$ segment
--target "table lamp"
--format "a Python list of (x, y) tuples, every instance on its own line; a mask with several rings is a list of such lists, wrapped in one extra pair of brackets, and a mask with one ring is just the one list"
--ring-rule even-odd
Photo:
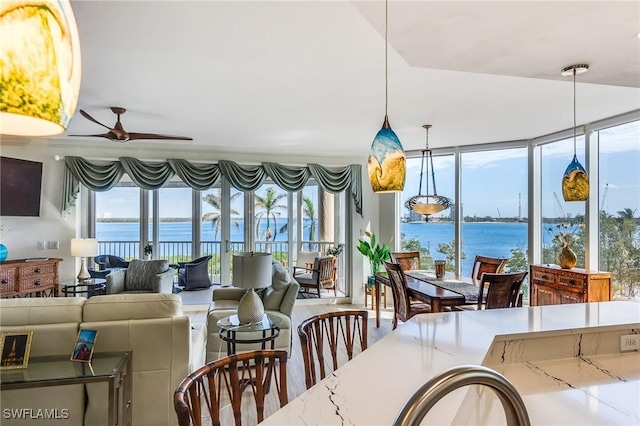
[(76, 257), (81, 257), (81, 266), (79, 274), (77, 276), (77, 281), (85, 281), (91, 278), (91, 277), (87, 269), (86, 258), (97, 256), (98, 244), (97, 239), (91, 238), (73, 238), (71, 241), (71, 256)]
[(241, 324), (258, 323), (264, 316), (264, 306), (260, 298), (254, 289), (259, 288), (265, 288), (271, 285), (272, 277), (272, 261), (270, 253), (248, 252), (243, 253), (238, 253), (233, 255), (233, 286), (241, 288), (249, 289), (242, 298), (238, 306), (238, 310), (237, 314)]

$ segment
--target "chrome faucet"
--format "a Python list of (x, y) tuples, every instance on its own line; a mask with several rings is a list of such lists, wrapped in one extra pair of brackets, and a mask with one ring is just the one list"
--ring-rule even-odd
[(424, 384), (411, 396), (394, 421), (394, 426), (411, 426), (418, 425), (430, 409), (443, 397), (452, 391), (467, 385), (486, 385), (496, 392), (504, 408), (508, 426), (530, 426), (530, 420), (524, 402), (515, 388), (504, 376), (492, 369), (483, 366), (469, 365), (464, 365), (452, 368), (434, 377)]

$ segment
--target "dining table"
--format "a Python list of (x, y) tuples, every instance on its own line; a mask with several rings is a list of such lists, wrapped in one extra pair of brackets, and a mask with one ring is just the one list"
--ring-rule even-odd
[[(447, 307), (469, 304), (477, 304), (478, 288), (479, 284), (477, 279), (456, 274), (452, 272), (447, 272), (443, 278), (437, 278), (434, 271), (430, 270), (407, 270), (405, 273), (408, 289), (409, 297), (431, 304), (432, 312), (441, 312)], [(376, 327), (380, 327), (380, 295), (381, 285), (392, 286), (386, 272), (380, 272), (375, 274), (375, 299)]]

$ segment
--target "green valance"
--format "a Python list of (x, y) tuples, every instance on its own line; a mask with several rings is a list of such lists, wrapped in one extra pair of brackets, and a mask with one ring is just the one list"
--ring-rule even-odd
[(172, 159), (162, 162), (144, 162), (134, 158), (122, 157), (118, 161), (93, 163), (80, 157), (65, 157), (65, 168), (62, 207), (62, 213), (66, 214), (75, 204), (81, 184), (94, 191), (106, 191), (114, 187), (126, 173), (138, 187), (148, 190), (159, 189), (176, 174), (189, 187), (199, 190), (205, 190), (213, 187), (223, 175), (232, 186), (241, 191), (253, 191), (258, 188), (269, 178), (279, 187), (289, 192), (301, 190), (312, 177), (324, 191), (335, 193), (350, 190), (357, 213), (362, 216), (362, 188), (361, 165), (355, 164), (340, 168), (331, 169), (317, 164), (310, 164), (305, 167), (286, 166), (275, 163), (263, 163), (258, 166), (243, 166), (231, 161), (221, 160), (217, 163), (203, 164), (193, 164), (183, 159)]

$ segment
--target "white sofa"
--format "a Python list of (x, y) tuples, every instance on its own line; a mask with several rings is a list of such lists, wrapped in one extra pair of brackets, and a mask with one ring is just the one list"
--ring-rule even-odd
[[(272, 265), (272, 286), (258, 291), (264, 304), (265, 312), (281, 318), (280, 333), (275, 342), (275, 349), (286, 350), (290, 353), (291, 348), (292, 330), (291, 314), (299, 289), (299, 284), (294, 280), (280, 262), (273, 260)], [(206, 362), (210, 362), (227, 355), (227, 345), (219, 336), (219, 328), (216, 323), (221, 319), (230, 315), (236, 314), (239, 302), (246, 290), (240, 288), (228, 287), (215, 289), (213, 293), (213, 301), (210, 305), (207, 317), (207, 321), (198, 340), (206, 342), (206, 353), (204, 357)], [(261, 344), (237, 344), (237, 352), (241, 352), (259, 349)], [(247, 333), (244, 339), (260, 337), (261, 333)]]
[[(0, 331), (34, 331), (30, 357), (48, 355), (71, 355), (79, 329), (98, 330), (94, 352), (133, 351), (132, 369), (133, 387), (133, 425), (140, 426), (178, 425), (173, 406), (173, 393), (180, 382), (191, 370), (190, 360), (191, 340), (190, 319), (183, 315), (180, 296), (171, 294), (130, 294), (126, 295), (96, 296), (89, 299), (81, 298), (40, 298), (0, 299)], [(1, 413), (5, 408), (68, 409), (69, 419), (36, 420), (38, 425), (79, 425), (96, 426), (105, 425), (107, 420), (107, 383), (4, 391), (0, 395)], [(8, 420), (3, 418), (2, 425), (22, 425), (33, 424), (34, 420)]]

